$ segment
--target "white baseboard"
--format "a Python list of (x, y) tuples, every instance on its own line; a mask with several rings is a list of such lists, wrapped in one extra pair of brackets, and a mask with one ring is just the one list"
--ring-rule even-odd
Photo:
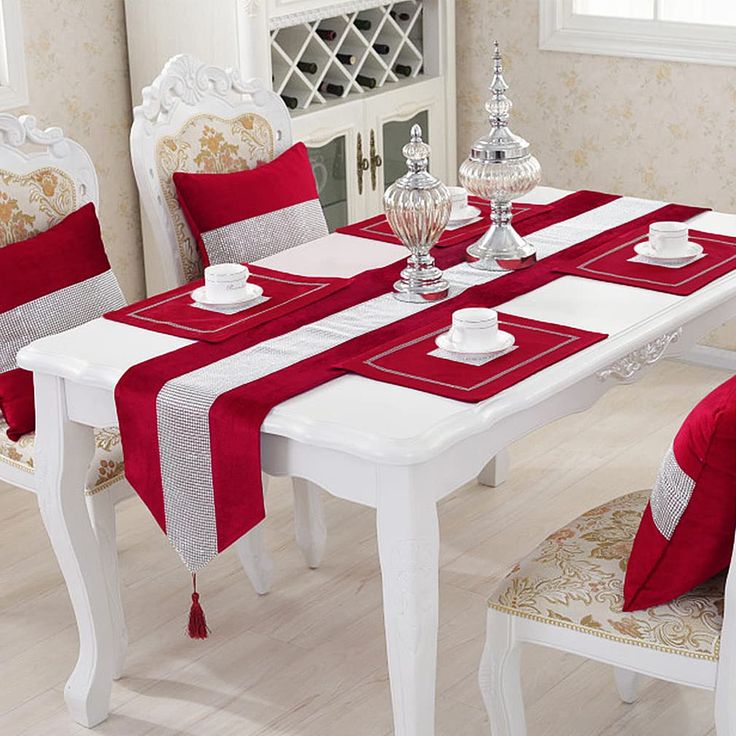
[(736, 373), (736, 350), (732, 350), (704, 345), (695, 345), (691, 350), (677, 357), (677, 360), (689, 363), (730, 371)]

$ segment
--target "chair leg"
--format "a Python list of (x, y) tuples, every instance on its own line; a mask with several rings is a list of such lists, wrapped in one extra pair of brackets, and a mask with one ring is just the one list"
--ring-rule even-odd
[[(717, 674), (715, 693), (715, 729), (717, 736), (736, 736), (736, 663), (733, 649), (731, 632), (724, 626), (721, 643)], [(727, 605), (729, 600), (727, 584)]]
[(479, 671), (479, 684), (488, 715), (492, 736), (527, 736), (520, 675), (519, 644), (515, 637), (513, 617), (494, 610), (488, 609), (486, 641)]
[(100, 558), (104, 572), (114, 636), (114, 655), (113, 678), (117, 680), (122, 677), (128, 644), (128, 637), (121, 595), (116, 534), (116, 523), (115, 506), (112, 494), (109, 489), (86, 497), (87, 508), (92, 528), (100, 550)]
[[(272, 559), (265, 549), (263, 530), (263, 522), (252, 529), (235, 543), (235, 549), (242, 566), (258, 595), (265, 595), (270, 591), (274, 578), (275, 566)], [(264, 473), (261, 478), (264, 496), (267, 490), (269, 479)]]
[(295, 525), (295, 534), (297, 543), (303, 554), (308, 567), (314, 569), (318, 568), (321, 563), (325, 548), (327, 534), (321, 495), (321, 489), (316, 485), (303, 479), (293, 478)]
[(617, 667), (613, 669), (616, 686), (620, 697), (624, 703), (631, 704), (635, 702), (638, 698), (638, 694), (640, 682), (640, 676), (637, 672)]
[(236, 543), (236, 549), (240, 562), (258, 595), (266, 595), (270, 590), (274, 579), (275, 567), (272, 559), (265, 550), (263, 534), (263, 522), (252, 529)]

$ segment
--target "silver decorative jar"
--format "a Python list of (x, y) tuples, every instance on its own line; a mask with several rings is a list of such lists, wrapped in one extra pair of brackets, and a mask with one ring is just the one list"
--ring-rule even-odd
[(445, 185), (428, 171), (430, 146), (422, 141), (422, 131), (420, 125), (414, 125), (411, 130), (411, 141), (401, 149), (407, 161), (408, 172), (389, 186), (384, 195), (384, 208), (387, 219), (394, 232), (410, 252), (406, 267), (402, 270), (400, 280), (394, 284), (394, 296), (401, 301), (418, 302), (441, 300), (448, 295), (449, 285), (430, 254), (430, 250), (440, 237), (448, 222), (451, 209), (451, 199), (449, 191)]
[(508, 126), (512, 102), (506, 95), (509, 86), (504, 79), (498, 41), (494, 45), (494, 60), (493, 79), (489, 88), (491, 95), (485, 106), (489, 114), (490, 132), (476, 140), (469, 156), (459, 168), (460, 183), (472, 194), (491, 201), (491, 227), (480, 240), (467, 249), (468, 259), (472, 266), (484, 270), (512, 270), (526, 268), (536, 262), (536, 251), (512, 227), (512, 201), (532, 190), (541, 180), (541, 167), (536, 158), (529, 153), (529, 142), (511, 132)]

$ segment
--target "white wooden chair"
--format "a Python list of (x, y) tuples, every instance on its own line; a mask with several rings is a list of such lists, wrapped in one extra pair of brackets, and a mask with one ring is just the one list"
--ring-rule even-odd
[[(60, 128), (39, 129), (34, 116), (24, 115), (18, 118), (9, 114), (0, 114), (0, 247), (28, 238), (55, 225), (70, 213), (90, 202), (99, 205), (98, 181), (92, 160), (82, 146), (65, 136)], [(121, 442), (117, 429), (104, 429), (95, 431), (96, 449), (84, 491), (91, 522), (98, 540), (107, 582), (110, 605), (116, 637), (115, 674), (120, 677), (127, 647), (127, 637), (118, 581), (118, 564), (115, 546), (115, 503), (134, 492), (124, 477)], [(34, 458), (36, 454), (35, 434), (27, 434), (15, 443), (6, 436), (7, 425), (0, 415), (0, 480), (27, 491), (36, 492)]]
[[(694, 687), (715, 690), (715, 719), (717, 736), (736, 736), (736, 644), (732, 633), (736, 630), (736, 573), (720, 575), (668, 604), (629, 613), (622, 612), (624, 570), (639, 522), (649, 497), (649, 491), (639, 491), (619, 498), (590, 511), (551, 535), (512, 569), (489, 600), (486, 642), (478, 678), (490, 720), (492, 736), (526, 736), (519, 665), (519, 643), (530, 642), (569, 652), (612, 665), (621, 700), (630, 704), (636, 700), (639, 674)], [(572, 722), (568, 734), (577, 733)], [(734, 556), (730, 569), (735, 571)]]
[[(176, 171), (199, 173), (225, 173), (250, 168), (273, 159), (292, 145), (291, 121), (284, 102), (258, 80), (241, 81), (238, 72), (206, 65), (194, 56), (183, 54), (170, 59), (152, 85), (143, 89), (143, 103), (134, 108), (134, 120), (131, 131), (131, 156), (145, 219), (151, 236), (145, 240), (155, 246), (145, 251), (148, 293), (174, 288), (201, 276), (202, 266), (195, 243), (178, 203), (171, 175)], [(294, 479), (295, 521), (296, 540), (310, 568), (318, 568), (324, 552), (326, 533), (319, 488), (302, 479)], [(271, 583), (272, 565), (262, 546), (260, 525), (236, 545), (243, 564), (258, 592), (266, 593)]]

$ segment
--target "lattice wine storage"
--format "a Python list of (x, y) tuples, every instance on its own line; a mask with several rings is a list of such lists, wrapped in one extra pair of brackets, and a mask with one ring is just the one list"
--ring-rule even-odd
[(418, 0), (403, 0), (368, 9), (291, 25), (278, 26), (285, 18), (276, 18), (272, 25), (270, 41), (273, 79), (273, 87), (282, 97), (289, 108), (305, 110), (313, 106), (366, 93), (388, 86), (392, 88), (424, 75), (423, 36), (423, 3)]

